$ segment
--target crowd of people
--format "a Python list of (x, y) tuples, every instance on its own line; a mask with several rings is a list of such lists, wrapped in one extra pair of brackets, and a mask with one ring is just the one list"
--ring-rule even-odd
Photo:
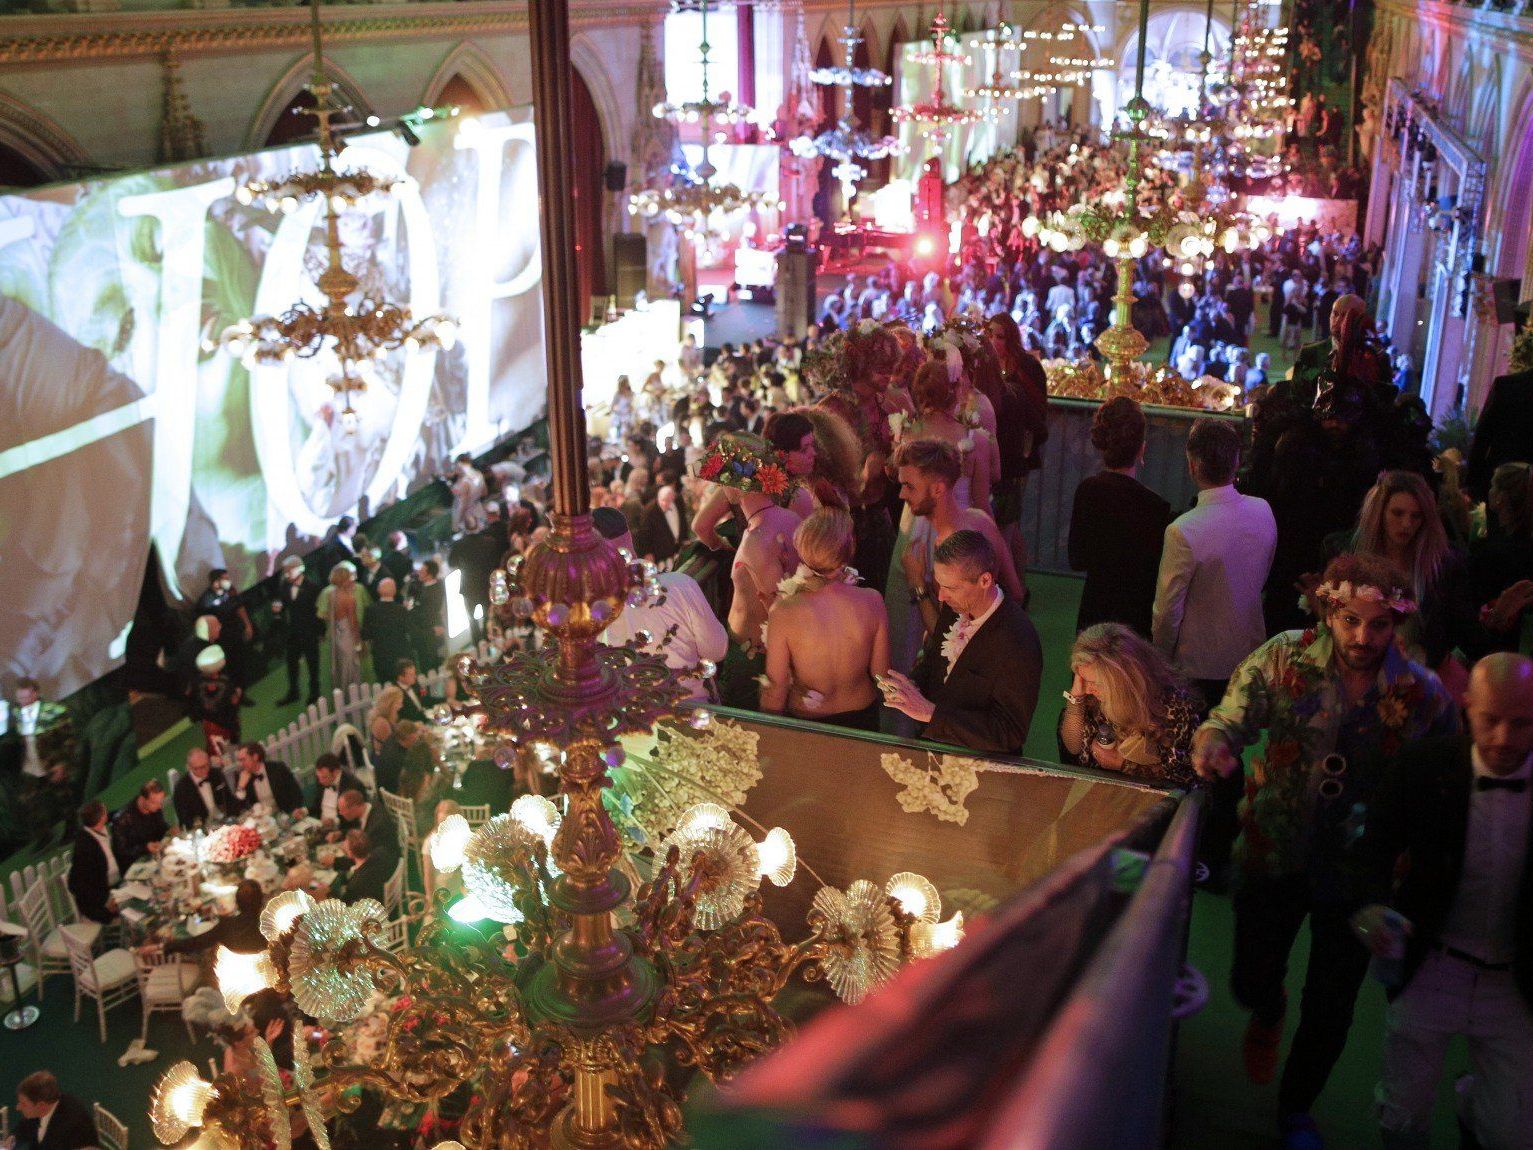
[[(1393, 992), (1378, 1116), (1391, 1145), (1421, 1145), (1448, 1035), (1466, 1033), (1478, 1061), (1462, 1114), (1483, 1146), (1512, 1147), (1533, 1127), (1533, 1003), (1528, 779), (1533, 763), (1533, 663), (1516, 653), (1533, 598), (1533, 437), (1506, 433), (1507, 402), (1480, 427), (1471, 463), (1428, 450), (1426, 413), (1400, 387), (1361, 296), (1370, 265), (1353, 243), (1292, 231), (1268, 254), (1209, 268), (1186, 330), (1203, 321), (1239, 340), (1256, 319), (1252, 282), (1306, 283), (1307, 266), (1329, 290), (1292, 321), (1315, 335), (1288, 378), (1249, 383), (1252, 419), (1198, 418), (1185, 439), (1194, 506), (1174, 507), (1139, 480), (1148, 423), (1139, 402), (1120, 394), (1095, 410), (1090, 437), (1103, 465), (1074, 492), (1068, 561), (1086, 576), (1070, 649), (1045, 650), (1031, 616), (1020, 503), (1048, 436), (1045, 370), (1012, 306), (1030, 297), (1096, 318), (1106, 278), (1089, 257), (1063, 263), (1016, 246), (1022, 207), (989, 192), (1012, 178), (998, 166), (975, 185), (962, 272), (913, 291), (868, 283), (822, 333), (802, 343), (767, 340), (706, 355), (690, 339), (636, 389), (624, 378), (588, 447), (592, 522), (605, 539), (659, 565), (661, 595), (623, 612), (603, 638), (646, 647), (683, 675), (693, 697), (854, 729), (911, 735), (981, 754), (1022, 755), (1038, 717), (1045, 666), (1068, 667), (1072, 682), (1048, 734), (1061, 762), (1206, 792), (1209, 810), (1201, 851), (1211, 888), (1232, 891), (1235, 913), (1234, 996), (1251, 1014), (1242, 1057), (1254, 1083), (1279, 1076), (1288, 956), (1306, 918), (1313, 935), (1296, 1033), (1280, 1072), (1279, 1117), (1288, 1146), (1320, 1145), (1311, 1112), (1343, 1047), (1371, 956)], [(332, 541), (347, 551), (321, 588), (301, 559), (286, 559), (270, 610), (282, 627), (289, 701), (365, 680), (385, 683), (360, 734), (376, 777), (359, 781), (342, 758), (321, 755), (310, 790), (240, 730), (253, 618), (225, 572), (214, 571), (177, 670), (205, 736), (171, 793), (152, 781), (115, 815), (94, 800), (80, 810), (69, 887), (84, 918), (110, 924), (113, 886), (168, 834), (167, 799), (182, 827), (262, 808), (318, 818), (343, 852), (333, 895), (376, 898), (398, 859), (398, 833), (379, 791), (408, 797), (428, 828), (471, 801), (501, 809), (535, 781), (477, 762), (448, 794), (430, 713), (468, 700), (450, 675), (444, 699), (424, 697), (419, 679), (447, 654), (444, 561), (457, 571), (476, 633), (510, 648), (529, 639), (496, 623), (490, 572), (546, 533), (546, 509), (462, 459), (453, 480), (455, 540), (437, 557), (412, 558), (406, 536), (377, 547), (344, 521)], [(45, 780), (57, 716), (28, 682), (6, 715), (10, 770)], [(243, 890), (220, 939), (239, 941), (264, 892)], [(1482, 995), (1498, 1004), (1492, 1018), (1468, 1007)]]
[[(1303, 347), (1290, 377), (1253, 386), (1249, 438), (1228, 418), (1195, 420), (1185, 446), (1196, 504), (1175, 509), (1137, 478), (1147, 444), (1145, 412), (1125, 395), (1101, 404), (1090, 432), (1103, 469), (1080, 483), (1070, 517), (1069, 562), (1086, 576), (1071, 650), (1043, 651), (1027, 610), (1026, 552), (1009, 516), (1047, 426), (1036, 417), (1041, 371), (1008, 313), (947, 320), (924, 336), (902, 321), (862, 318), (806, 350), (784, 345), (726, 351), (709, 369), (660, 386), (673, 422), (651, 449), (644, 421), (629, 426), (630, 477), (601, 513), (618, 539), (657, 502), (657, 481), (693, 507), (694, 555), (715, 558), (724, 588), (712, 612), (694, 595), (653, 633), (689, 634), (686, 657), (738, 662), (744, 673), (719, 675), (724, 701), (857, 729), (881, 728), (987, 753), (1020, 753), (1035, 717), (1044, 662), (1067, 659), (1073, 678), (1055, 732), (1060, 761), (1206, 790), (1210, 809), (1201, 853), (1214, 887), (1233, 891), (1236, 915), (1235, 998), (1252, 1013), (1242, 1055), (1253, 1082), (1278, 1078), (1288, 955), (1306, 917), (1314, 933), (1297, 1031), (1281, 1074), (1279, 1117), (1288, 1146), (1320, 1145), (1310, 1112), (1346, 1042), (1354, 1002), (1374, 955), (1398, 1004), (1390, 1015), (1379, 1115), (1390, 1145), (1417, 1145), (1429, 1121), (1446, 1036), (1464, 1032), (1481, 1059), (1462, 1112), (1485, 1146), (1515, 1146), (1532, 1119), (1519, 1088), (1533, 1061), (1531, 883), (1515, 894), (1529, 834), (1526, 781), (1533, 755), (1533, 663), (1516, 653), (1533, 598), (1533, 438), (1513, 446), (1511, 404), (1479, 428), (1472, 471), (1454, 451), (1434, 459), (1420, 402), (1400, 391), (1362, 299), (1350, 290), (1325, 301), (1321, 338)], [(1464, 1022), (1468, 994), (1491, 984), (1510, 1021)], [(1456, 813), (1450, 852), (1423, 805), (1425, 794), (1449, 795)], [(1396, 858), (1434, 850), (1423, 879), (1392, 886)], [(592, 459), (595, 498), (614, 491), (599, 452)]]

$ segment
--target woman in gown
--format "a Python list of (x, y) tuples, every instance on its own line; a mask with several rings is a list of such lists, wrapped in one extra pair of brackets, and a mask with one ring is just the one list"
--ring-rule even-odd
[(367, 591), (356, 582), (356, 569), (350, 561), (342, 561), (332, 568), (329, 585), (321, 591), (317, 604), (317, 614), (326, 622), (330, 640), (329, 651), (330, 684), (332, 690), (343, 690), (363, 682), (361, 624), (368, 600)]

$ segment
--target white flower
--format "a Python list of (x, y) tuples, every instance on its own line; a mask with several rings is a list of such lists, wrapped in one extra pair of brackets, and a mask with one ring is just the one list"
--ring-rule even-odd
[(805, 709), (812, 711), (818, 711), (823, 708), (825, 701), (825, 696), (817, 690), (809, 690), (804, 695), (802, 699), (802, 703)]
[(887, 419), (892, 435), (896, 438), (900, 437), (907, 418), (906, 413), (899, 411), (895, 411), (888, 414)]

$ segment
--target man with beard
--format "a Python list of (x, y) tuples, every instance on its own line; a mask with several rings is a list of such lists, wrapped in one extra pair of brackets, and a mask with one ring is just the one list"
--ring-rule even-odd
[(303, 560), (296, 556), (289, 556), (282, 561), (281, 582), (271, 607), (274, 616), (283, 624), (287, 674), (287, 693), (277, 701), (279, 706), (291, 704), (299, 699), (300, 663), (307, 663), (309, 691), (305, 698), (310, 702), (316, 701), (320, 696), (319, 648), (323, 627), (316, 610), (320, 588), (306, 577)]
[(1290, 952), (1301, 924), (1309, 918), (1311, 939), (1300, 1016), (1278, 1091), (1278, 1121), (1288, 1147), (1321, 1145), (1311, 1110), (1345, 1044), (1358, 991), (1370, 957), (1349, 929), (1348, 914), (1364, 814), (1403, 746), (1420, 739), (1455, 733), (1459, 722), (1453, 702), (1433, 673), (1405, 658), (1394, 642), (1398, 623), (1417, 608), (1408, 593), (1409, 579), (1377, 556), (1353, 554), (1333, 559), (1312, 599), (1323, 620), (1315, 630), (1285, 632), (1268, 641), (1240, 665), (1225, 697), (1193, 739), (1193, 767), (1206, 779), (1228, 777), (1241, 767), (1240, 753), (1266, 736), (1266, 747), (1253, 756), (1240, 809), (1240, 833), (1233, 850), (1235, 934), (1232, 986), (1235, 999), (1252, 1012), (1243, 1040), (1246, 1074), (1258, 1085), (1270, 1082), (1276, 1071), (1287, 1003), (1284, 982)]

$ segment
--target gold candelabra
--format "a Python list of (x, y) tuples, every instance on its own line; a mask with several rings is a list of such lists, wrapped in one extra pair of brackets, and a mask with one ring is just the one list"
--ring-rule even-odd
[[(493, 581), (497, 609), (532, 619), (546, 634), (544, 645), (487, 667), (461, 656), (456, 668), (473, 693), (476, 722), (502, 743), (494, 757), (504, 766), (526, 754), (558, 772), (559, 802), (527, 795), (476, 831), (448, 819), (433, 840), (432, 859), (441, 870), (461, 869), (468, 894), (459, 903), (440, 893), (412, 945), (384, 946), (385, 910), (375, 902), (316, 901), (300, 891), (278, 895), (262, 912), (266, 953), (243, 957), (219, 950), (219, 985), (231, 1009), (262, 988), (288, 995), (301, 1011), (333, 1025), (358, 1018), (377, 991), (401, 994), (376, 1057), (361, 1059), (337, 1036), (313, 1065), (303, 1037), (295, 1038), (293, 1085), (285, 1089), (269, 1050), (257, 1039), (258, 1087), (227, 1075), (204, 1081), (189, 1062), (176, 1065), (156, 1088), (151, 1110), (157, 1134), (168, 1145), (196, 1129), (205, 1150), (287, 1150), (293, 1106), (301, 1108), (322, 1150), (329, 1150), (319, 1105), (326, 1087), (362, 1084), (404, 1101), (431, 1104), (470, 1082), (476, 1089), (462, 1124), (462, 1143), (477, 1150), (520, 1150), (537, 1146), (659, 1148), (679, 1134), (684, 1071), (723, 1080), (791, 1033), (772, 1002), (791, 977), (825, 980), (842, 999), (854, 1003), (904, 962), (954, 945), (962, 934), (961, 915), (942, 923), (939, 892), (918, 874), (896, 874), (881, 887), (864, 880), (816, 892), (803, 941), (788, 943), (764, 913), (760, 884), (791, 882), (797, 867), (792, 839), (778, 828), (757, 842), (720, 806), (702, 802), (684, 811), (656, 849), (652, 876), (640, 886), (601, 794), (625, 755), (620, 739), (678, 719), (706, 728), (712, 713), (683, 706), (682, 677), (639, 647), (605, 647), (597, 637), (624, 609), (647, 601), (654, 569), (613, 548), (594, 530), (588, 509), (570, 179), (571, 128), (567, 0), (550, 0), (530, 6), (544, 250), (553, 507), (551, 535)], [(487, 920), (492, 931), (466, 942), (460, 919)]]

